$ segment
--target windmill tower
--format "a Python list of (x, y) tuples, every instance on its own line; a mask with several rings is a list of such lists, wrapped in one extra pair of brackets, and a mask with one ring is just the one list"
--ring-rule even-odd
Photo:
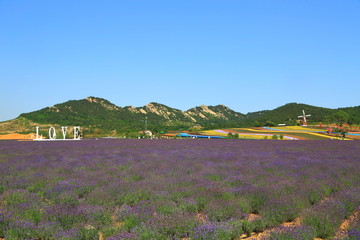
[(300, 116), (297, 117), (302, 119), (302, 126), (307, 126), (307, 122), (306, 117), (310, 117), (311, 115), (312, 114), (306, 115), (304, 109), (302, 112), (304, 113)]

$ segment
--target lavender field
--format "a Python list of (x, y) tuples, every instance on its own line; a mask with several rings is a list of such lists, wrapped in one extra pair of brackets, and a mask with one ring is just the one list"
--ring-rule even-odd
[[(41, 142), (28, 142), (6, 141), (0, 142), (0, 238), (11, 239), (186, 239), (196, 240), (245, 238), (253, 232), (259, 233), (270, 229), (263, 239), (313, 239), (317, 237), (325, 239), (360, 239), (359, 209), (360, 205), (360, 145), (358, 141), (281, 141), (259, 140), (151, 140), (104, 139), (96, 140)], [(338, 234), (340, 226), (349, 216), (355, 216), (342, 234)]]

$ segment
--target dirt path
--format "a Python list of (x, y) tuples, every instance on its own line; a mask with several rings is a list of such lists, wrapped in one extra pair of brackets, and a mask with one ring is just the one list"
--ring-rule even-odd
[(358, 210), (359, 211), (354, 211), (348, 218), (344, 220), (340, 227), (335, 236), (335, 239), (345, 239), (348, 235), (348, 230), (351, 225), (352, 224), (360, 220), (360, 211)]
[(252, 235), (248, 237), (244, 236), (240, 237), (240, 240), (261, 240), (265, 239), (270, 236), (271, 233), (282, 227), (296, 227), (301, 225), (301, 220), (299, 217), (294, 220), (294, 221), (289, 222), (285, 222), (275, 227), (268, 229), (264, 230), (263, 232), (257, 233), (252, 233)]
[(35, 133), (25, 134), (12, 133), (10, 134), (1, 134), (0, 136), (0, 140), (13, 140), (22, 139), (20, 140), (27, 139), (34, 139), (35, 137)]

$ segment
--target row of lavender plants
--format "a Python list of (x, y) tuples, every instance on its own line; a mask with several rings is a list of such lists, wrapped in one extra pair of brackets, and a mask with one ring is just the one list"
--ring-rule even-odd
[[(264, 230), (298, 218), (302, 219), (302, 226), (279, 228), (269, 235), (269, 239), (311, 239), (315, 237), (332, 238), (343, 220), (360, 206), (360, 144), (355, 141), (287, 141), (241, 140), (164, 140), (131, 140), (103, 139), (68, 142), (20, 142), (10, 141), (0, 142), (0, 238), (13, 239), (157, 239), (238, 239), (241, 235)], [(247, 219), (251, 213), (262, 216), (252, 222)], [(348, 233), (357, 231), (356, 224)]]

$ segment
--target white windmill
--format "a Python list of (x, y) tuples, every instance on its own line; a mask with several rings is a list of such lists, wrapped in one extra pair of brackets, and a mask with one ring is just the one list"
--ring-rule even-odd
[(302, 112), (304, 113), (300, 116), (298, 116), (298, 118), (302, 118), (302, 126), (307, 126), (307, 122), (306, 117), (310, 117), (312, 115), (310, 114), (306, 115), (304, 109)]

